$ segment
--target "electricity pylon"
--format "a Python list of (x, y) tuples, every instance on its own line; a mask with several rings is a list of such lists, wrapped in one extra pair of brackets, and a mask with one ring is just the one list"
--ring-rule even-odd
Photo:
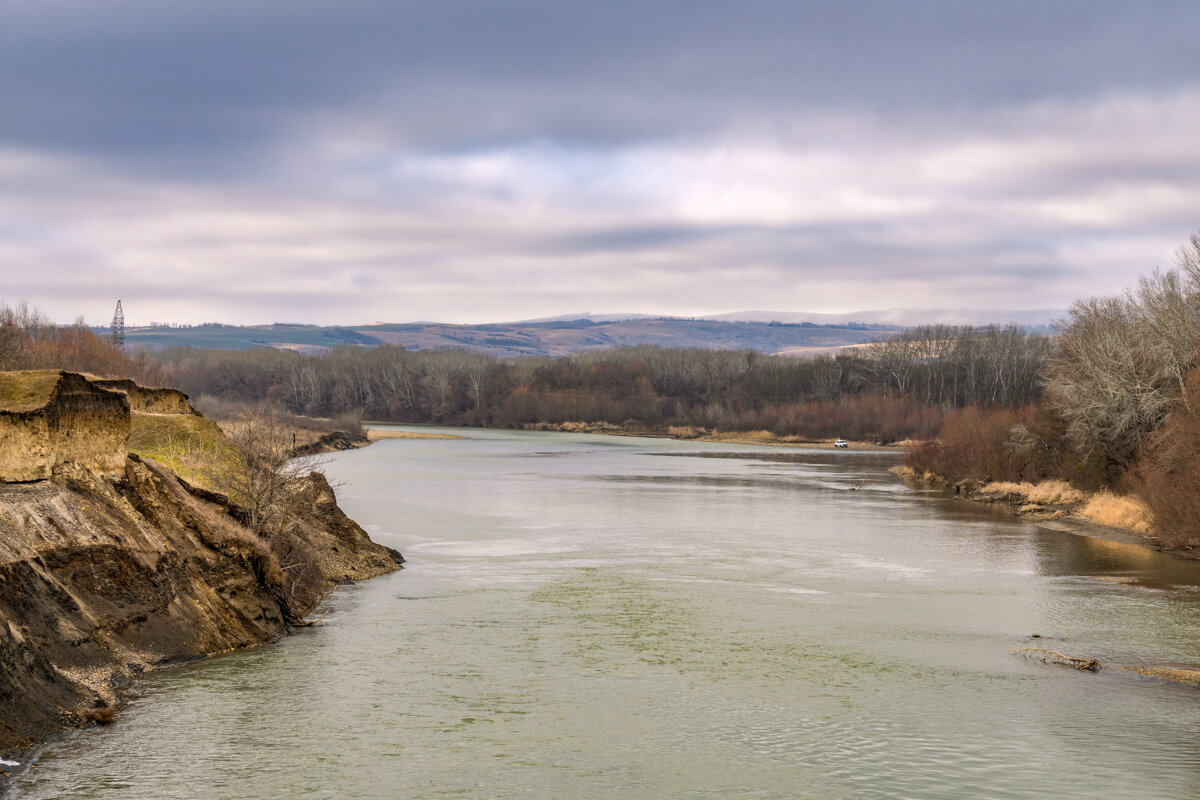
[(124, 319), (121, 300), (118, 299), (111, 326), (111, 340), (114, 345), (119, 348), (123, 348), (125, 341)]

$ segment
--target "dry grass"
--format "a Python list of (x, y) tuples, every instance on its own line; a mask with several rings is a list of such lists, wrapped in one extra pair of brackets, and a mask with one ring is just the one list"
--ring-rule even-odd
[[(812, 445), (817, 447), (818, 443), (800, 436), (792, 435), (778, 435), (766, 430), (743, 432), (716, 432), (700, 437), (708, 441), (739, 444), (780, 445)], [(831, 446), (833, 440), (829, 440), (828, 445), (819, 446)]]
[(1025, 482), (994, 482), (986, 484), (979, 489), (982, 494), (1016, 494), (1022, 496), (1030, 503), (1042, 505), (1075, 505), (1085, 502), (1088, 498), (1087, 494), (1073, 488), (1065, 480), (1048, 480), (1036, 484)]
[(565, 421), (558, 423), (543, 422), (527, 424), (523, 427), (527, 430), (552, 431), (574, 433), (595, 433), (608, 434), (625, 432), (626, 429), (622, 426), (606, 422)]
[(464, 439), (464, 436), (453, 434), (432, 433), (403, 431), (383, 429), (368, 429), (366, 433), (368, 440), (372, 442), (387, 439)]
[(767, 442), (780, 441), (785, 438), (778, 436), (771, 431), (767, 430), (756, 430), (752, 431), (739, 432), (735, 434), (730, 434), (742, 440)]
[(1018, 494), (1024, 496), (1027, 490), (1032, 489), (1032, 484), (1003, 481), (995, 481), (980, 486), (979, 492), (986, 494)]
[(1016, 495), (1024, 498), (1027, 503), (1038, 505), (1076, 505), (1079, 514), (1090, 521), (1105, 526), (1146, 534), (1151, 530), (1151, 515), (1145, 504), (1133, 495), (1118, 496), (1106, 491), (1090, 494), (1075, 489), (1063, 480), (1049, 480), (1036, 484), (1021, 482), (991, 482), (980, 487), (979, 494), (984, 495)]
[(1041, 504), (1072, 505), (1084, 502), (1087, 498), (1087, 494), (1072, 487), (1068, 482), (1061, 480), (1048, 480), (1032, 485), (1031, 489), (1026, 496), (1030, 502)]
[(919, 471), (908, 465), (899, 465), (888, 468), (888, 472), (896, 475), (906, 480), (910, 480), (934, 485), (949, 483), (945, 479), (940, 476), (928, 471)]
[(1151, 530), (1151, 515), (1145, 504), (1139, 499), (1130, 495), (1118, 496), (1106, 491), (1102, 491), (1093, 495), (1079, 511), (1082, 516), (1098, 524), (1145, 534)]
[(674, 438), (688, 440), (698, 438), (708, 433), (703, 429), (687, 425), (679, 426), (672, 425), (667, 428), (668, 435)]
[(1165, 680), (1196, 685), (1200, 685), (1200, 669), (1189, 669), (1165, 667), (1141, 666), (1125, 666), (1124, 670), (1141, 674)]

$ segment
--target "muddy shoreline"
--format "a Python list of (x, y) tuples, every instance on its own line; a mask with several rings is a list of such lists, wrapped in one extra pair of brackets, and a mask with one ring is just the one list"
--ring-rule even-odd
[[(684, 431), (636, 426), (624, 426), (602, 423), (565, 422), (561, 423), (533, 423), (516, 430), (604, 435), (734, 444), (756, 445), (802, 449), (835, 450), (834, 439), (820, 440), (803, 440), (793, 437), (778, 437), (763, 431), (726, 433), (701, 429), (688, 429)], [(375, 425), (437, 428), (458, 427), (486, 430), (491, 426), (452, 426), (433, 423), (395, 422), (374, 420), (362, 422), (373, 442), (382, 439), (447, 439), (464, 438), (453, 434), (424, 433), (413, 431), (395, 431), (370, 427)], [(882, 444), (848, 439), (848, 449), (891, 449), (902, 450), (912, 443), (906, 442)], [(498, 430), (515, 430), (508, 428), (494, 428)]]

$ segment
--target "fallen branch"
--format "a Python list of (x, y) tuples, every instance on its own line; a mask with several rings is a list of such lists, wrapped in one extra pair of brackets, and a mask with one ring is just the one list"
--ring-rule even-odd
[(1076, 669), (1095, 672), (1101, 668), (1099, 660), (1094, 658), (1090, 659), (1070, 656), (1042, 648), (1030, 648), (1018, 648), (1014, 653), (1037, 659), (1048, 664), (1058, 664), (1072, 667)]
[(293, 628), (302, 628), (311, 627), (321, 622), (330, 612), (326, 611), (321, 616), (314, 620), (303, 620), (291, 623)]

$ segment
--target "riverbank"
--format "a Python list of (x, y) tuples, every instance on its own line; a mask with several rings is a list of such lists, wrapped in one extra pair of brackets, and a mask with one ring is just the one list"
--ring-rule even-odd
[[(640, 425), (618, 425), (610, 423), (569, 421), (560, 423), (536, 423), (524, 426), (524, 430), (675, 439), (677, 440), (817, 449), (835, 449), (835, 439), (812, 440), (794, 436), (779, 436), (767, 430), (730, 432), (689, 426), (670, 426), (659, 428)], [(847, 441), (847, 449), (905, 448), (912, 443), (907, 441), (884, 444), (860, 441)]]
[(276, 501), (288, 507), (269, 530), (248, 527), (255, 513), (170, 468), (171, 460), (223, 459), (232, 447), (215, 423), (195, 413), (182, 393), (174, 392), (175, 407), (147, 404), (165, 392), (110, 385), (73, 373), (46, 370), (40, 373), (0, 373), (0, 438), (13, 445), (0, 457), (0, 664), (0, 761), (24, 763), (38, 745), (65, 729), (111, 722), (120, 709), (123, 688), (136, 674), (274, 641), (302, 622), (337, 584), (368, 579), (401, 568), (401, 554), (371, 541), (364, 530), (342, 512), (329, 484), (320, 473), (292, 476)]
[(382, 440), (393, 439), (421, 439), (444, 440), (455, 440), (467, 438), (460, 435), (452, 434), (403, 431), (373, 428), (368, 428), (366, 432), (367, 444)]
[(940, 488), (952, 493), (956, 498), (973, 502), (1007, 507), (1014, 515), (1038, 522), (1053, 521), (1078, 533), (1108, 537), (1113, 533), (1181, 558), (1200, 561), (1200, 550), (1190, 547), (1169, 547), (1153, 536), (1150, 513), (1137, 497), (1116, 495), (1106, 491), (1086, 492), (1078, 490), (1061, 480), (1044, 481), (1039, 484), (967, 480), (952, 482), (931, 473), (919, 473), (909, 466), (898, 466), (890, 470), (907, 482), (919, 486)]

